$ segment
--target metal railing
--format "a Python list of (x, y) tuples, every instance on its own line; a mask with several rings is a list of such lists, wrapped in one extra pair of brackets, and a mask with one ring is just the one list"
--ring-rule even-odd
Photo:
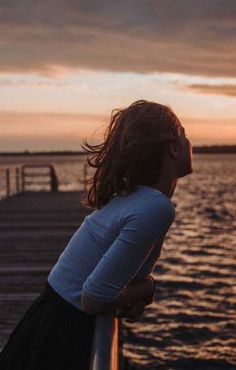
[(96, 318), (94, 336), (90, 359), (90, 365), (89, 370), (124, 370), (126, 369), (124, 360), (122, 352), (122, 347), (123, 343), (121, 333), (121, 319), (116, 318), (113, 314), (104, 313), (106, 314), (98, 314)]
[[(3, 187), (4, 195), (1, 195), (1, 198), (7, 198), (13, 195), (17, 194), (22, 193), (28, 190), (28, 185), (49, 185), (51, 191), (58, 191), (59, 183), (57, 175), (53, 165), (47, 164), (26, 164), (0, 170), (3, 175)], [(88, 184), (88, 164), (84, 163), (83, 165), (82, 178), (77, 181), (83, 185), (83, 189), (86, 193)], [(49, 172), (46, 173), (40, 172), (36, 169), (45, 169)], [(42, 177), (46, 178), (47, 177), (46, 181), (42, 181)], [(33, 168), (37, 170), (37, 172), (32, 172)]]
[[(21, 174), (22, 188), (22, 192), (26, 192), (28, 184), (29, 185), (48, 185), (50, 186), (50, 190), (51, 192), (58, 191), (58, 181), (55, 170), (53, 166), (49, 164), (26, 164), (21, 166)], [(37, 171), (39, 170), (43, 170), (43, 171), (39, 172), (35, 172), (35, 168)], [(47, 172), (44, 171), (45, 170), (47, 170)]]
[[(5, 198), (7, 198), (11, 196), (12, 195), (17, 194), (21, 192), (21, 176), (20, 169), (19, 167), (15, 167), (13, 168), (6, 168), (6, 169), (1, 171), (1, 172), (5, 172), (5, 181), (3, 187), (4, 191), (5, 189), (5, 194), (0, 197)], [(11, 180), (13, 180), (12, 177), (14, 177), (14, 181)]]

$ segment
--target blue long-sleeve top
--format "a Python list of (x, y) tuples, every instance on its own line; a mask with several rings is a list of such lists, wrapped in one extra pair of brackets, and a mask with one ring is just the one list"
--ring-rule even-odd
[(153, 270), (160, 255), (163, 242), (166, 234), (175, 219), (175, 208), (169, 197), (158, 190), (145, 185), (138, 185), (137, 190), (127, 196), (116, 195), (100, 209), (96, 209), (84, 218), (83, 222), (73, 235), (50, 272), (47, 279), (49, 283), (57, 293), (73, 305), (81, 310), (81, 294), (82, 290), (91, 298), (98, 301), (111, 302), (115, 301), (123, 289), (133, 281), (141, 280), (149, 275)]

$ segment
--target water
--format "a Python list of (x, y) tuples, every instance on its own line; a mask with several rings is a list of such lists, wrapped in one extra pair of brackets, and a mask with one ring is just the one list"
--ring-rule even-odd
[[(154, 303), (146, 308), (145, 312), (139, 322), (131, 323), (123, 319), (125, 330), (124, 354), (137, 369), (160, 370), (236, 370), (236, 364), (236, 247), (235, 216), (236, 193), (235, 189), (236, 179), (235, 167), (236, 154), (217, 155), (213, 154), (195, 154), (193, 162), (194, 166), (194, 173), (179, 180), (172, 200), (176, 205), (176, 218), (167, 235), (163, 245), (161, 256), (152, 275), (158, 280)], [(39, 158), (35, 160), (54, 164), (60, 183), (60, 190), (74, 190), (81, 189), (82, 168), (86, 158), (74, 157), (57, 157)], [(0, 174), (7, 167), (22, 163), (22, 159), (12, 158), (8, 164), (3, 156), (0, 160)], [(2, 195), (4, 185), (2, 180)]]
[(144, 315), (137, 323), (124, 322), (129, 331), (125, 339), (124, 353), (138, 369), (179, 370), (227, 370), (236, 369), (236, 247), (235, 212), (236, 196), (235, 187), (236, 181), (235, 164), (236, 155), (195, 155), (194, 162), (194, 173), (179, 180), (172, 200), (176, 203), (176, 218), (167, 235), (162, 248), (161, 256), (153, 273), (158, 282), (154, 303), (146, 308)]

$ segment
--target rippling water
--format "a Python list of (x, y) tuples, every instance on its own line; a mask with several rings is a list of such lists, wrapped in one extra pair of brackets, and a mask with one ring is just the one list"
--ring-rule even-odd
[(131, 323), (123, 319), (124, 326), (128, 329), (125, 338), (124, 353), (138, 369), (183, 370), (217, 370), (221, 369), (230, 370), (236, 369), (236, 244), (235, 217), (236, 191), (235, 155), (202, 155), (195, 155), (194, 162), (194, 173), (179, 180), (172, 199), (176, 205), (176, 218), (169, 231), (163, 244), (161, 256), (152, 275), (158, 280), (154, 303), (148, 306), (139, 322)]
[[(158, 281), (154, 303), (148, 307), (139, 322), (131, 323), (123, 319), (125, 331), (124, 354), (137, 369), (160, 370), (236, 370), (236, 286), (235, 282), (236, 272), (236, 247), (235, 216), (236, 193), (235, 189), (236, 179), (235, 169), (236, 155), (232, 154), (219, 155), (207, 154), (194, 154), (194, 173), (179, 180), (174, 195), (172, 199), (176, 205), (176, 218), (167, 235), (163, 245), (161, 256), (153, 273)], [(82, 189), (79, 181), (82, 177), (82, 165), (85, 159), (71, 158), (49, 158), (37, 158), (37, 161), (54, 163), (60, 182), (60, 190), (71, 190)], [(3, 158), (0, 162), (0, 172), (10, 165), (5, 163)], [(11, 166), (18, 162), (11, 158)], [(2, 176), (2, 194), (4, 180)]]

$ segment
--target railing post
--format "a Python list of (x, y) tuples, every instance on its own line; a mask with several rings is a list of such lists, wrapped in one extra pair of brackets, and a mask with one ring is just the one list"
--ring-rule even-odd
[(50, 169), (51, 173), (51, 189), (52, 193), (54, 191), (58, 191), (58, 180), (54, 169), (51, 165)]
[(84, 164), (83, 170), (84, 169), (83, 173), (84, 181), (84, 190), (86, 193), (87, 189), (87, 164)]
[(21, 170), (21, 190), (24, 194), (25, 188), (25, 179), (23, 167), (22, 165)]
[(10, 195), (10, 169), (6, 169), (6, 197), (9, 197)]
[(17, 166), (15, 169), (15, 177), (16, 191), (17, 195), (20, 191), (20, 187), (19, 178), (19, 169)]

